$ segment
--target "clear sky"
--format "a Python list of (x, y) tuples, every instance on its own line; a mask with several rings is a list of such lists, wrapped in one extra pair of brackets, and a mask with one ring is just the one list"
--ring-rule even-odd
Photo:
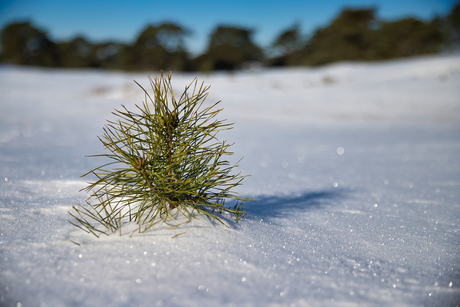
[(267, 0), (200, 0), (196, 1), (184, 0), (143, 0), (139, 1), (121, 0), (100, 1), (91, 0), (0, 0), (0, 27), (13, 21), (31, 20), (38, 27), (47, 31), (53, 40), (66, 40), (78, 35), (82, 35), (91, 41), (115, 40), (130, 43), (149, 22), (154, 24), (166, 21), (173, 21), (193, 31), (187, 40), (187, 47), (192, 53), (197, 54), (206, 48), (208, 36), (215, 27), (220, 24), (240, 26), (255, 30), (254, 38), (262, 47), (267, 46), (281, 31), (299, 22), (303, 34), (311, 34), (315, 28), (327, 25), (344, 7), (354, 8), (373, 7), (377, 9), (377, 17), (386, 20), (397, 19), (410, 16), (425, 20), (429, 19), (438, 14), (443, 15), (450, 11), (456, 0), (318, 0), (310, 1), (288, 0), (279, 1)]

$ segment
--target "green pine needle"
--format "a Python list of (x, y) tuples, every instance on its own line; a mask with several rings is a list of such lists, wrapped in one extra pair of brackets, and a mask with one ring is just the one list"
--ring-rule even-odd
[[(232, 145), (217, 139), (216, 134), (220, 131), (232, 129), (232, 125), (216, 119), (221, 109), (217, 109), (218, 102), (208, 107), (202, 105), (208, 95), (209, 86), (199, 85), (196, 78), (187, 86), (178, 101), (173, 92), (170, 73), (165, 78), (162, 72), (159, 78), (149, 79), (153, 92), (152, 96), (136, 82), (145, 93), (145, 100), (141, 106), (137, 106), (137, 112), (130, 111), (124, 106), (112, 113), (118, 118), (108, 122), (104, 129), (104, 134), (99, 138), (108, 152), (95, 157), (106, 157), (112, 161), (90, 171), (82, 176), (93, 175), (97, 178), (82, 190), (91, 193), (83, 205), (73, 206), (73, 213), (69, 212), (73, 219), (71, 224), (98, 237), (97, 233), (111, 233), (118, 230), (121, 235), (121, 227), (128, 222), (137, 223), (136, 231), (143, 233), (161, 221), (172, 229), (193, 220), (198, 212), (226, 225), (215, 213), (227, 212), (237, 222), (246, 215), (241, 202), (253, 200), (236, 196), (232, 189), (241, 184), (245, 176), (232, 173), (237, 164), (233, 165), (222, 159), (224, 155), (232, 155), (228, 148)], [(233, 199), (238, 203), (232, 208), (224, 207), (225, 199)], [(100, 230), (88, 221), (94, 222), (107, 230)], [(185, 217), (185, 222), (176, 220)]]

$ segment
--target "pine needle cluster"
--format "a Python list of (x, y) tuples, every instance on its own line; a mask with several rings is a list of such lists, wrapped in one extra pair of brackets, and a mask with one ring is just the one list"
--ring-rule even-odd
[[(117, 119), (109, 122), (104, 129), (104, 134), (99, 138), (108, 153), (92, 156), (109, 158), (109, 162), (88, 172), (81, 177), (92, 175), (97, 178), (82, 190), (90, 193), (84, 205), (73, 206), (73, 211), (68, 213), (73, 217), (72, 225), (96, 236), (121, 230), (122, 225), (128, 222), (137, 223), (135, 231), (144, 232), (161, 221), (173, 228), (189, 222), (200, 213), (225, 225), (217, 215), (226, 212), (237, 222), (247, 213), (242, 209), (242, 202), (252, 199), (239, 197), (231, 190), (240, 184), (245, 176), (232, 172), (239, 164), (232, 165), (222, 157), (232, 154), (229, 150), (230, 144), (217, 140), (216, 135), (219, 131), (232, 129), (232, 125), (215, 118), (223, 110), (216, 108), (220, 101), (206, 107), (203, 103), (208, 95), (209, 86), (199, 85), (196, 77), (186, 88), (178, 100), (174, 95), (170, 73), (165, 78), (162, 73), (160, 77), (149, 79), (153, 92), (152, 96), (136, 82), (144, 92), (145, 98), (141, 106), (136, 105), (136, 112), (130, 111), (124, 106), (113, 112)], [(224, 206), (226, 198), (236, 200), (236, 204), (229, 207)]]

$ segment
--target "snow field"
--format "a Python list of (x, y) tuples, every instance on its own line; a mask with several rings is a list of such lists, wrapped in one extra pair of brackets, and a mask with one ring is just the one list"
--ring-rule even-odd
[[(0, 306), (392, 306), (455, 306), (460, 304), (460, 275), (458, 247), (460, 232), (460, 57), (444, 56), (366, 64), (343, 63), (316, 69), (282, 69), (199, 75), (199, 80), (211, 85), (208, 104), (222, 99), (223, 116), (236, 125), (233, 130), (221, 133), (220, 137), (235, 143), (233, 162), (244, 156), (239, 168), (243, 174), (250, 174), (238, 191), (241, 195), (255, 198), (257, 202), (244, 204), (249, 216), (236, 225), (227, 218), (229, 229), (203, 218), (172, 231), (161, 226), (143, 235), (93, 237), (68, 224), (67, 209), (85, 199), (85, 193), (78, 191), (86, 185), (79, 176), (102, 162), (84, 156), (103, 152), (96, 138), (113, 109), (124, 103), (130, 108), (144, 98), (131, 79), (148, 86), (146, 75), (110, 72), (49, 70), (11, 67), (0, 67), (0, 277)], [(173, 81), (179, 91), (196, 76), (174, 72)]]

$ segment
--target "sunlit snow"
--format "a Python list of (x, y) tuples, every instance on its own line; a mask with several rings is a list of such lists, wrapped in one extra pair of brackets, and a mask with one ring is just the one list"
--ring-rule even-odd
[[(86, 186), (80, 175), (101, 164), (100, 159), (84, 157), (104, 152), (98, 140), (106, 119), (113, 119), (112, 110), (123, 104), (130, 108), (142, 102), (143, 94), (132, 79), (148, 88), (147, 72), (134, 74), (88, 70), (43, 69), (0, 66), (0, 306), (28, 307), (89, 306), (456, 306), (460, 301), (460, 56), (439, 56), (371, 63), (341, 63), (319, 68), (271, 69), (198, 75), (199, 80), (211, 85), (207, 104), (221, 99), (222, 117), (235, 124), (235, 129), (219, 133), (219, 137), (235, 143), (233, 162), (244, 156), (239, 168), (247, 177), (238, 191), (241, 196), (254, 197), (258, 202), (244, 204), (249, 215), (236, 225), (224, 215), (230, 229), (203, 218), (173, 230), (160, 226), (144, 234), (95, 238), (70, 225), (67, 211), (76, 203), (80, 203), (88, 196), (79, 190)], [(182, 91), (196, 74), (172, 73), (176, 91)]]

